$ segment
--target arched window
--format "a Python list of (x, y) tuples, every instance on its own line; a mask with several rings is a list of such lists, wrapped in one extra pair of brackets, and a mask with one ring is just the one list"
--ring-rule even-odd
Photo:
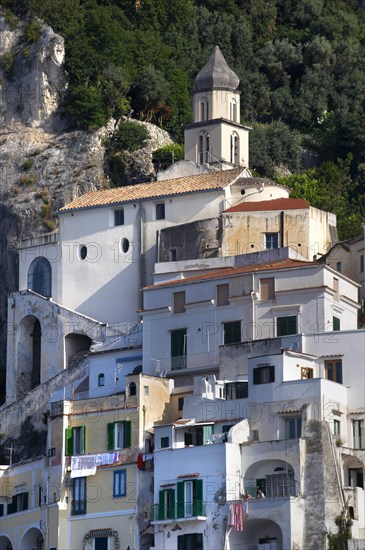
[(235, 99), (231, 99), (230, 104), (230, 120), (237, 122), (237, 104)]
[(199, 164), (205, 164), (209, 163), (209, 134), (204, 131), (199, 134)]
[(98, 386), (101, 387), (105, 385), (105, 376), (102, 372), (100, 375), (99, 373), (98, 380)]
[(27, 282), (27, 288), (45, 297), (50, 297), (52, 290), (52, 275), (51, 264), (47, 259), (43, 257), (39, 257), (34, 260), (31, 264), (28, 271)]
[(201, 99), (200, 106), (200, 121), (208, 120), (209, 114), (209, 103), (207, 98), (205, 97)]
[(136, 384), (133, 382), (132, 381), (129, 385), (129, 395), (131, 396), (135, 396), (136, 394), (136, 389), (137, 391)]
[(238, 133), (233, 132), (230, 137), (230, 162), (235, 165), (240, 163), (239, 162), (239, 138), (237, 134)]

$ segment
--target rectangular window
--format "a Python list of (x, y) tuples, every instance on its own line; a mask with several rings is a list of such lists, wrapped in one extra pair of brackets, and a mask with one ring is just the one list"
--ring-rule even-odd
[(118, 449), (122, 449), (131, 447), (131, 438), (132, 432), (131, 421), (120, 421), (120, 422), (107, 423), (107, 447), (109, 451)]
[(275, 285), (274, 287), (275, 279), (273, 278), (264, 278), (259, 280), (260, 288), (260, 300), (262, 301), (267, 300), (271, 300), (275, 298)]
[(124, 225), (124, 210), (123, 208), (114, 211), (114, 225), (117, 226)]
[(177, 261), (177, 249), (175, 248), (173, 248), (169, 250), (169, 259), (172, 263), (173, 262)]
[(163, 448), (168, 448), (170, 446), (169, 437), (161, 437), (160, 442), (160, 447)]
[(7, 506), (7, 514), (11, 514), (23, 511), (28, 510), (28, 492), (23, 492), (17, 494), (13, 496), (11, 501)]
[(338, 420), (334, 419), (333, 424), (333, 435), (338, 436), (341, 434), (341, 422)]
[(285, 317), (278, 317), (277, 320), (277, 336), (284, 336), (293, 334), (297, 334), (297, 317), (295, 316), (287, 316)]
[(165, 203), (157, 203), (156, 206), (156, 220), (161, 220), (165, 219)]
[(232, 321), (234, 322), (229, 322), (223, 323), (223, 327), (224, 337), (223, 341), (225, 345), (239, 343), (241, 342), (241, 321)]
[(199, 533), (190, 533), (192, 534), (180, 535), (178, 537), (178, 550), (203, 550), (203, 534)]
[(353, 434), (353, 447), (356, 449), (363, 449), (365, 448), (364, 443), (364, 420), (353, 420), (352, 422)]
[(216, 294), (217, 306), (220, 306), (229, 305), (229, 284), (220, 284), (222, 285), (217, 285), (216, 290)]
[(295, 484), (294, 473), (282, 473), (280, 474), (266, 475), (266, 492), (265, 494), (266, 498), (275, 498), (289, 496), (296, 496), (296, 488)]
[(72, 488), (73, 492), (72, 508), (71, 513), (73, 515), (86, 514), (86, 477), (79, 477), (73, 479), (73, 484)]
[(359, 260), (359, 272), (362, 273), (364, 272), (364, 255), (362, 255), (364, 254), (360, 255)]
[(334, 296), (334, 300), (338, 301), (339, 299), (339, 279), (338, 279), (334, 277), (333, 280), (333, 286)]
[(300, 415), (299, 417), (293, 417), (285, 419), (285, 438), (288, 439), (296, 439), (301, 437), (302, 420)]
[(4, 505), (2, 504), (0, 504), (0, 517), (3, 517), (4, 515)]
[(279, 248), (279, 233), (275, 232), (277, 233), (265, 233), (265, 248), (268, 249), (275, 249)]
[(329, 361), (325, 361), (324, 365), (325, 373), (325, 378), (328, 380), (334, 381), (341, 384), (343, 383), (342, 368), (342, 360), (331, 360)]
[(182, 292), (174, 292), (173, 295), (173, 312), (174, 314), (183, 313), (185, 312), (185, 291), (180, 291)]
[(229, 400), (248, 398), (248, 382), (242, 382), (238, 382), (226, 383), (225, 386), (225, 391), (226, 399)]
[(203, 480), (198, 479), (177, 482), (177, 518), (192, 517), (205, 515), (203, 499)]
[(184, 397), (179, 397), (178, 400), (178, 411), (182, 411), (183, 410), (184, 402)]
[(342, 271), (342, 262), (340, 261), (336, 263), (336, 270), (341, 273)]
[(113, 472), (113, 497), (125, 497), (126, 495), (126, 470), (118, 470)]
[(85, 439), (86, 435), (85, 426), (78, 426), (80, 427), (66, 428), (65, 433), (65, 455), (70, 456), (84, 454), (85, 452)]
[(257, 367), (253, 369), (253, 384), (257, 385), (258, 384), (262, 384), (271, 383), (275, 381), (275, 367), (271, 365), (267, 366), (265, 366)]
[(171, 331), (171, 370), (178, 370), (186, 368), (187, 344), (187, 329), (180, 329)]
[(340, 329), (340, 319), (334, 316), (332, 317), (333, 331), (339, 331)]

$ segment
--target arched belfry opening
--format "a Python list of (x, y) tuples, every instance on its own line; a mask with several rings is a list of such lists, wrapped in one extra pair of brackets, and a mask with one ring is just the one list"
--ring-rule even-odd
[(42, 333), (40, 321), (35, 316), (28, 316), (23, 318), (19, 326), (19, 337), (17, 351), (17, 366), (16, 389), (18, 398), (23, 396), (41, 383), (41, 346)]

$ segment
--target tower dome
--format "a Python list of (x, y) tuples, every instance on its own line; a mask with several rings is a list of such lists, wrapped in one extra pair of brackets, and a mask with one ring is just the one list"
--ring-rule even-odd
[(198, 74), (194, 82), (194, 88), (196, 92), (207, 90), (222, 89), (235, 91), (238, 87), (239, 83), (239, 78), (229, 66), (220, 50), (219, 46), (216, 45), (207, 63)]

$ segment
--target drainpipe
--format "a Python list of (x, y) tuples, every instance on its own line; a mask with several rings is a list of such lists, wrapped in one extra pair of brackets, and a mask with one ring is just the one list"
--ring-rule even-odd
[(253, 272), (252, 277), (252, 290), (251, 294), (252, 304), (252, 340), (256, 340), (256, 310), (255, 303), (256, 299), (255, 282), (255, 275)]
[(145, 276), (144, 272), (145, 272), (144, 266), (145, 262), (144, 253), (143, 225), (143, 213), (144, 215), (143, 208), (141, 201), (139, 204), (138, 217), (138, 236), (139, 258), (139, 296), (138, 305), (139, 309), (143, 309), (143, 298), (142, 289), (145, 285)]
[(280, 246), (281, 248), (284, 247), (284, 211), (281, 211), (279, 216), (280, 222), (279, 220), (280, 228), (279, 230), (280, 234)]

